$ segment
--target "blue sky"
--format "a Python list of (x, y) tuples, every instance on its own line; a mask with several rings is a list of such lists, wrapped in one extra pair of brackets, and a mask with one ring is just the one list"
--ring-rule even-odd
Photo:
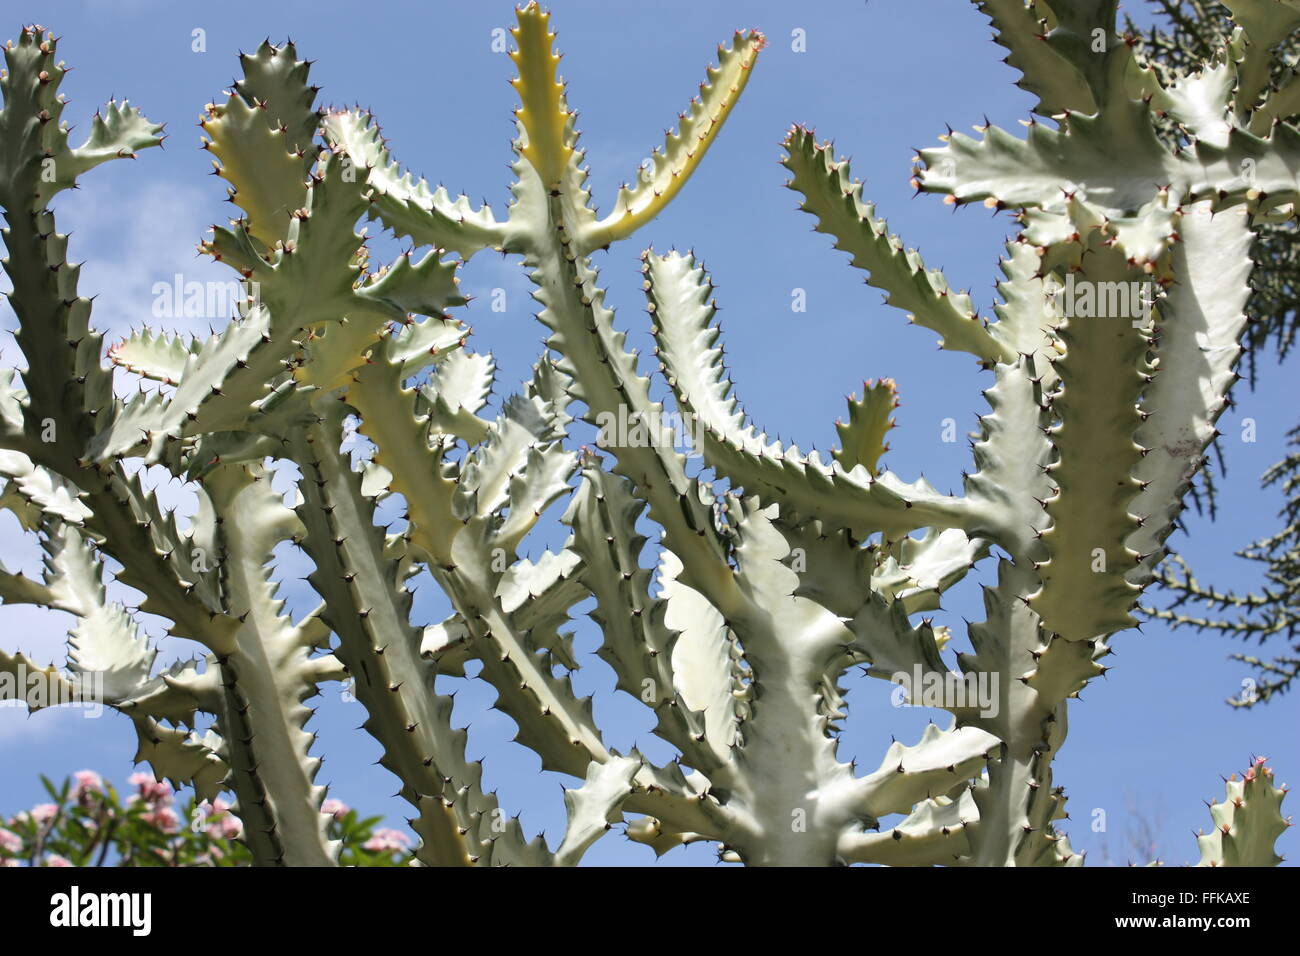
[[(643, 247), (694, 247), (717, 282), (729, 364), (748, 412), (769, 433), (828, 450), (847, 395), (870, 378), (894, 377), (903, 400), (886, 465), (909, 480), (922, 473), (942, 490), (957, 490), (969, 450), (940, 440), (945, 418), (973, 430), (989, 379), (965, 355), (936, 351), (934, 334), (907, 325), (798, 209), (777, 160), (784, 131), (796, 121), (835, 141), (893, 229), (989, 312), (999, 253), (1014, 224), (981, 208), (954, 211), (934, 197), (911, 197), (911, 149), (932, 145), (948, 123), (960, 130), (988, 119), (1014, 132), (1031, 106), (974, 6), (952, 0), (829, 0), (823, 3), (556, 0), (550, 6), (592, 173), (591, 188), (603, 210), (691, 98), (718, 44), (739, 28), (759, 27), (770, 39), (742, 101), (701, 168), (665, 214), (598, 260), (611, 302), (636, 346), (650, 350), (636, 258)], [(81, 127), (108, 96), (128, 97), (170, 132), (165, 148), (98, 169), (55, 206), (75, 259), (84, 259), (82, 294), (98, 294), (94, 319), (109, 341), (149, 319), (154, 282), (229, 277), (224, 269), (194, 256), (194, 244), (210, 224), (228, 217), (224, 181), (210, 176), (210, 156), (199, 150), (198, 116), (235, 77), (237, 52), (291, 36), (312, 67), (324, 103), (371, 106), (403, 165), (500, 209), (507, 200), (512, 70), (508, 58), (492, 49), (493, 31), (514, 23), (509, 2), (227, 3), (218, 6), (146, 0), (10, 5), (5, 37), (36, 18), (61, 37), (60, 55), (75, 68), (65, 83), (68, 120)], [(1249, 671), (1227, 660), (1229, 642), (1152, 625), (1115, 637), (1116, 667), (1072, 708), (1069, 740), (1054, 772), (1070, 795), (1070, 840), (1096, 863), (1131, 859), (1129, 832), (1149, 825), (1163, 860), (1181, 864), (1197, 856), (1191, 831), (1210, 825), (1203, 799), (1223, 797), (1220, 775), (1243, 769), (1253, 754), (1267, 754), (1283, 781), (1300, 777), (1299, 700), (1292, 696), (1246, 713), (1223, 704)], [(1189, 517), (1190, 539), (1175, 539), (1202, 579), (1244, 590), (1257, 583), (1257, 568), (1231, 554), (1273, 527), (1281, 496), (1258, 488), (1258, 475), (1278, 457), (1295, 415), (1294, 367), (1279, 370), (1267, 359), (1258, 391), (1241, 390), (1224, 420), (1230, 467), (1218, 522)], [(58, 778), (87, 766), (124, 782), (135, 741), (125, 718), (0, 709), (0, 815), (39, 800), (38, 772)], [(527, 375), (542, 338), (518, 263), (484, 255), (464, 270), (464, 291), (479, 298), (461, 315), (474, 329), (471, 346), (497, 355), (499, 396)], [(486, 708), (492, 692), (468, 686), (458, 699), (457, 717), (470, 725), (473, 756), (487, 755), (487, 779), (530, 829), (558, 838), (563, 817), (559, 777), (538, 772), (536, 757), (510, 743), (511, 721)], [(354, 730), (364, 716), (330, 687), (316, 719), (331, 795), (397, 822), (406, 811), (370, 737)], [(875, 767), (891, 737), (913, 741), (930, 714), (891, 708), (886, 683), (854, 681), (842, 755)], [(613, 743), (664, 756), (637, 704), (612, 696), (613, 675), (589, 653), (577, 686), (593, 692)], [(3, 644), (60, 661), (65, 618), (55, 613), (3, 607)], [(652, 862), (651, 852), (611, 834), (590, 852), (588, 862), (619, 865)], [(31, 545), (6, 515), (0, 519), (0, 551), (10, 566), (33, 568)], [(946, 622), (981, 617), (978, 586), (985, 574), (949, 592)], [(676, 850), (660, 864), (713, 864), (711, 849)], [(423, 594), (416, 611), (433, 621), (444, 611), (437, 597)], [(487, 306), (495, 288), (507, 290), (504, 314)], [(584, 621), (578, 646), (590, 651), (598, 637)], [(1239, 440), (1246, 417), (1257, 422), (1257, 442)], [(1106, 833), (1090, 829), (1096, 808), (1106, 811)], [(206, 52), (192, 50), (194, 30), (205, 30)], [(791, 311), (795, 290), (804, 290), (806, 312)], [(18, 359), (12, 340), (2, 348), (6, 364)], [(805, 52), (794, 52), (794, 31), (803, 31)], [(398, 249), (381, 241), (372, 246), (381, 257)], [(553, 522), (539, 540), (557, 541)], [(1294, 834), (1281, 847), (1300, 853)]]

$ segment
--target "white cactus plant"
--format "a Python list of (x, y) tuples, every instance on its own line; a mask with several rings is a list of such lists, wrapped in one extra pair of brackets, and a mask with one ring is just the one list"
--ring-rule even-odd
[[(1115, 0), (981, 1), (1041, 115), (1021, 138), (994, 127), (921, 153), (917, 189), (1015, 211), (1021, 230), (1006, 252), (996, 317), (989, 321), (886, 229), (844, 164), (802, 127), (789, 133), (785, 163), (807, 211), (893, 303), (992, 375), (965, 494), (952, 497), (879, 468), (896, 392), (883, 380), (852, 402), (830, 458), (773, 441), (749, 423), (723, 370), (709, 279), (693, 255), (645, 253), (644, 281), (658, 358), (680, 416), (696, 423), (705, 462), (726, 485), (695, 479), (659, 424), (664, 411), (605, 305), (592, 255), (652, 219), (679, 191), (734, 109), (764, 43), (759, 33), (738, 33), (637, 186), (620, 191), (608, 216), (596, 216), (546, 14), (533, 3), (518, 11), (514, 203), (502, 215), (418, 182), (395, 164), (368, 114), (321, 111), (294, 48), (265, 46), (243, 59), (244, 77), (200, 125), (242, 217), (202, 245), (247, 283), (248, 308), (206, 342), (141, 332), (109, 350), (113, 365), (166, 386), (149, 396), (118, 399), (48, 202), (95, 164), (159, 143), (159, 130), (126, 104), (110, 104), (81, 148), (67, 145), (53, 38), (33, 27), (7, 48), (0, 131), (0, 205), (25, 371), (7, 373), (0, 393), (1, 503), (42, 536), (48, 556), (46, 580), (0, 575), (3, 601), (41, 604), (77, 615), (66, 674), (0, 651), (0, 671), (40, 671), (75, 696), (86, 675), (102, 675), (105, 701), (132, 719), (155, 772), (207, 795), (229, 789), (259, 865), (330, 865), (339, 850), (327, 840), (307, 701), (323, 682), (352, 678), (370, 732), (413, 809), (420, 865), (572, 865), (615, 822), (656, 851), (707, 840), (727, 859), (755, 865), (1077, 865), (1083, 861), (1057, 829), (1066, 798), (1051, 776), (1070, 701), (1096, 675), (1152, 573), (1227, 396), (1244, 326), (1251, 223), (1295, 214), (1300, 153), (1293, 88), (1267, 88), (1269, 47), (1300, 22), (1300, 2), (1233, 0), (1242, 27), (1202, 72), (1161, 81), (1115, 32)], [(434, 682), (474, 661), (544, 768), (570, 776), (568, 831), (554, 850), (502, 814)], [(458, 320), (457, 264), (486, 249), (523, 256), (549, 336), (531, 381), (491, 420), (482, 416), (495, 369)], [(837, 679), (856, 666), (911, 687), (988, 678), (995, 700), (943, 699), (953, 723), (892, 747), (870, 773), (838, 759), (834, 733), (848, 706)], [(589, 596), (619, 688), (655, 711), (657, 733), (681, 754), (667, 766), (614, 750), (563, 672), (575, 665), (567, 612)], [(1205, 865), (1273, 864), (1281, 795), (1261, 764), (1230, 789), (1201, 848)], [(925, 618), (945, 589), (986, 560), (998, 573), (954, 673), (940, 655), (951, 634)], [(177, 636), (201, 643), (208, 660), (161, 671), (130, 614), (104, 599), (105, 559)], [(273, 548), (291, 540), (308, 552), (319, 609), (294, 624), (266, 569)], [(161, 466), (198, 488), (199, 509), (183, 532), (125, 465), (134, 459)], [(366, 214), (427, 251), (373, 271), (355, 226)], [(405, 581), (427, 568), (455, 609), (441, 626), (415, 627)], [(564, 500), (568, 543), (532, 562), (518, 552), (542, 512)], [(571, 451), (574, 403), (591, 426), (630, 420), (632, 431), (603, 429), (599, 451)], [(265, 480), (274, 459), (301, 469), (293, 508)], [(359, 471), (342, 443), (352, 420), (377, 452)], [(406, 518), (392, 534), (375, 524), (376, 503), (399, 494)], [(663, 530), (652, 573), (641, 518)], [(1178, 119), (1177, 143), (1156, 136), (1156, 113)], [(195, 714), (212, 714), (215, 729), (200, 738)]]

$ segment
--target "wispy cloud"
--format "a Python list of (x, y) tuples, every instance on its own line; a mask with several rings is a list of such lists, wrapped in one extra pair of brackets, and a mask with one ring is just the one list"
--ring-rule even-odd
[[(94, 203), (83, 202), (80, 195), (57, 205), (60, 231), (72, 234), (68, 254), (73, 261), (84, 261), (79, 286), (82, 295), (95, 297), (92, 323), (110, 342), (128, 333), (133, 326), (166, 324), (169, 329), (206, 333), (208, 321), (180, 318), (158, 321), (152, 316), (155, 283), (172, 283), (178, 273), (188, 280), (224, 282), (232, 277), (229, 270), (197, 254), (196, 246), (213, 220), (209, 195), (195, 187), (161, 180), (127, 192), (99, 192)], [(14, 328), (17, 321), (6, 300), (2, 310), (6, 327)]]
[[(171, 283), (177, 273), (189, 280), (230, 280), (230, 271), (197, 254), (196, 245), (213, 220), (208, 194), (191, 185), (160, 181), (126, 195), (109, 196), (92, 206), (81, 205), (70, 208), (65, 216), (81, 241), (76, 253), (86, 259), (81, 282), (83, 294), (95, 294), (94, 324), (111, 340), (143, 324), (158, 324), (152, 313), (155, 283)], [(207, 331), (206, 321), (170, 317), (164, 322), (174, 330)]]

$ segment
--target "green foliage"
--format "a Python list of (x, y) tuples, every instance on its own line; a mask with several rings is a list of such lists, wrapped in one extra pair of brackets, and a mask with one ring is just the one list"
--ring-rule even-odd
[[(44, 777), (40, 778), (50, 800), (9, 817), (0, 826), (0, 867), (38, 866), (53, 867), (139, 867), (246, 866), (252, 863), (252, 855), (240, 839), (243, 825), (224, 798), (201, 802), (192, 793), (181, 803), (170, 785), (139, 772), (129, 779), (134, 791), (124, 795), (93, 771), (81, 771), (57, 785)], [(375, 828), (381, 817), (361, 818), (356, 810), (330, 800), (324, 807), (329, 835), (340, 844), (340, 866), (404, 866), (409, 859), (401, 832)]]

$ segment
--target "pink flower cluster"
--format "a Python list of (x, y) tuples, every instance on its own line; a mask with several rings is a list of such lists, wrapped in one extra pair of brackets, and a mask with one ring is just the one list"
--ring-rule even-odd
[(321, 808), (321, 812), (332, 817), (338, 821), (342, 821), (351, 808), (344, 803), (336, 799), (329, 798), (323, 801)]
[(199, 805), (204, 815), (204, 831), (208, 836), (228, 840), (236, 839), (242, 835), (242, 822), (231, 811), (232, 804), (223, 797), (218, 796), (211, 803), (204, 801)]
[(173, 806), (174, 791), (170, 783), (158, 780), (150, 774), (138, 772), (128, 777), (128, 782), (139, 790), (128, 799), (128, 804), (132, 805), (143, 802), (147, 808), (141, 819), (166, 833), (176, 833), (179, 829), (179, 818)]
[(89, 770), (81, 770), (74, 774), (74, 786), (72, 792), (72, 798), (79, 802), (87, 802), (92, 795), (101, 794), (105, 791), (102, 777), (96, 772)]
[[(193, 803), (192, 819), (183, 821), (174, 785), (147, 772), (135, 772), (127, 778), (130, 789), (123, 802), (135, 818), (172, 838), (162, 846), (152, 845), (147, 851), (173, 863), (207, 865), (227, 857), (226, 842), (243, 838), (244, 824), (234, 812), (232, 801), (221, 795)], [(124, 831), (105, 826), (116, 813), (116, 791), (94, 770), (82, 770), (74, 773), (64, 803), (39, 803), (6, 819), (0, 816), (0, 869), (31, 865), (56, 868), (76, 866), (68, 857), (47, 850), (38, 860), (31, 849), (33, 836), (39, 841), (64, 822), (75, 820), (78, 827), (99, 831), (88, 847), (107, 846), (96, 841)], [(389, 827), (373, 831), (361, 846), (366, 851), (381, 854), (409, 854), (412, 839), (407, 833)], [(340, 799), (324, 799), (319, 811), (332, 822), (342, 822), (354, 811)], [(195, 845), (185, 831), (206, 835), (212, 842)]]
[(11, 853), (18, 853), (22, 851), (23, 845), (22, 839), (16, 834), (6, 829), (0, 827), (0, 850), (4, 850)]
[(382, 828), (375, 831), (369, 839), (362, 845), (363, 849), (374, 852), (403, 852), (409, 847), (409, 839), (405, 833), (394, 829)]

